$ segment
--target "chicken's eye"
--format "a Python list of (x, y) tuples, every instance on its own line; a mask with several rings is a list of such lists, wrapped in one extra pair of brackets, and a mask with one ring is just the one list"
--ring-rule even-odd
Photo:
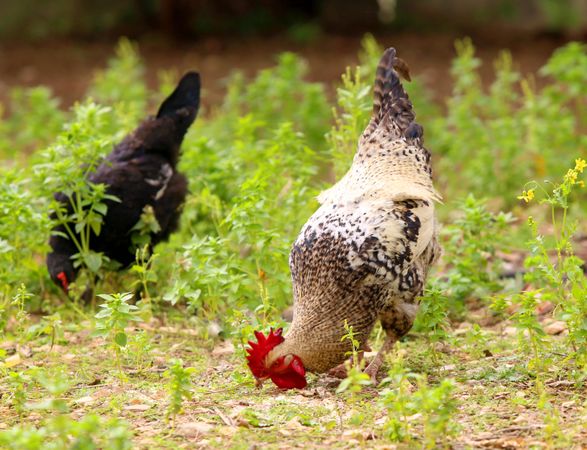
[(270, 368), (274, 370), (279, 368), (283, 366), (284, 357), (280, 357), (271, 364)]

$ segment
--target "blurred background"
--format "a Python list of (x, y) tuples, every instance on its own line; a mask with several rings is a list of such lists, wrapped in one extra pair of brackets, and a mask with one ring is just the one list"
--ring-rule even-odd
[[(275, 54), (287, 50), (295, 51), (307, 60), (310, 68), (309, 80), (329, 83), (338, 80), (345, 67), (356, 64), (361, 37), (367, 32), (374, 34), (381, 44), (396, 47), (438, 100), (448, 96), (451, 88), (449, 73), (450, 63), (455, 54), (454, 40), (463, 36), (472, 36), (480, 60), (493, 61), (501, 49), (509, 48), (519, 70), (523, 73), (533, 72), (543, 65), (554, 49), (571, 39), (583, 40), (587, 35), (587, 0), (362, 0), (94, 0), (54, 0), (50, 2), (31, 0), (1, 0), (0, 5), (0, 103), (5, 101), (11, 88), (18, 85), (31, 86), (42, 84), (49, 86), (65, 108), (82, 97), (95, 71), (105, 65), (118, 39), (123, 35), (137, 41), (145, 63), (147, 83), (155, 86), (157, 71), (170, 68), (184, 69), (195, 68), (202, 72), (206, 89), (204, 103), (209, 105), (221, 100), (224, 93), (224, 80), (233, 69), (240, 69), (250, 75), (275, 63)], [(482, 65), (481, 76), (484, 81), (493, 74), (492, 63)]]

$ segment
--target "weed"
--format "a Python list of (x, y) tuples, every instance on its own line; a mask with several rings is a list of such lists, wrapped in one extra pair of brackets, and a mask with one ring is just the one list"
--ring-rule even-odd
[(418, 314), (414, 323), (414, 330), (425, 333), (434, 360), (437, 362), (438, 356), (435, 347), (436, 343), (448, 337), (449, 323), (448, 316), (449, 310), (448, 303), (448, 299), (441, 288), (437, 279), (434, 279), (429, 282), (424, 294), (420, 300)]
[(444, 228), (442, 232), (446, 239), (443, 243), (445, 253), (451, 256), (447, 274), (437, 281), (439, 290), (438, 295), (442, 292), (450, 299), (448, 305), (453, 314), (462, 314), (464, 310), (465, 300), (471, 298), (486, 298), (491, 294), (504, 289), (500, 280), (501, 266), (501, 261), (496, 254), (500, 250), (505, 248), (507, 239), (505, 233), (513, 220), (512, 215), (504, 213), (495, 214), (490, 212), (483, 201), (476, 199), (473, 195), (469, 195), (460, 203), (459, 208), (462, 215)]
[(25, 322), (27, 321), (28, 315), (25, 309), (25, 305), (28, 299), (34, 295), (28, 293), (25, 285), (21, 284), (12, 300), (11, 305), (16, 311), (13, 315), (16, 321), (16, 330), (15, 328), (16, 335), (22, 336), (23, 334)]
[[(525, 330), (537, 338), (531, 341), (536, 347), (543, 342), (539, 338), (541, 328), (537, 324), (534, 316), (535, 298), (539, 295), (542, 301), (551, 300), (561, 309), (561, 317), (567, 324), (569, 329), (568, 342), (574, 352), (579, 365), (584, 366), (587, 361), (586, 347), (587, 341), (587, 331), (584, 326), (587, 316), (587, 280), (583, 274), (582, 261), (574, 255), (572, 244), (573, 235), (577, 227), (577, 222), (568, 219), (573, 191), (584, 186), (584, 181), (579, 179), (587, 165), (583, 159), (577, 158), (573, 168), (567, 170), (561, 183), (549, 183), (545, 186), (536, 182), (530, 182), (520, 197), (527, 202), (534, 201), (534, 195), (540, 203), (548, 205), (550, 212), (550, 224), (553, 229), (551, 244), (544, 236), (540, 234), (537, 221), (531, 216), (528, 221), (532, 234), (532, 240), (528, 243), (531, 254), (525, 259), (525, 266), (530, 270), (524, 278), (535, 286), (534, 290), (522, 293), (513, 300), (521, 305), (521, 310), (516, 316)], [(534, 354), (538, 361), (538, 355)]]
[(131, 267), (130, 272), (136, 274), (137, 278), (133, 283), (133, 287), (137, 287), (141, 298), (140, 307), (147, 320), (151, 318), (153, 313), (153, 304), (151, 296), (149, 292), (149, 283), (155, 283), (158, 279), (156, 273), (151, 268), (158, 255), (156, 254), (151, 254), (150, 249), (147, 243), (143, 247), (136, 250), (135, 264)]
[(127, 346), (128, 338), (125, 329), (131, 322), (142, 321), (138, 315), (138, 306), (127, 304), (134, 296), (130, 293), (118, 293), (116, 294), (99, 294), (98, 296), (106, 301), (100, 305), (101, 310), (95, 315), (96, 321), (94, 335), (106, 338), (113, 349), (116, 357), (116, 361), (120, 379), (124, 378), (121, 361), (122, 349)]
[(20, 418), (22, 418), (26, 409), (25, 404), (27, 400), (27, 386), (31, 381), (31, 377), (25, 372), (9, 372), (9, 383), (12, 389), (12, 406), (16, 411)]
[(337, 393), (350, 392), (352, 395), (360, 392), (364, 387), (373, 384), (368, 374), (364, 373), (362, 370), (364, 367), (364, 361), (361, 354), (359, 352), (360, 342), (356, 339), (353, 326), (348, 324), (347, 320), (344, 321), (344, 328), (346, 333), (342, 336), (341, 341), (349, 341), (352, 350), (346, 354), (350, 357), (345, 363), (347, 374), (346, 378), (341, 381), (336, 391)]
[(191, 375), (197, 370), (192, 367), (184, 368), (183, 361), (180, 359), (171, 359), (168, 364), (168, 369), (164, 372), (163, 376), (168, 378), (167, 390), (168, 390), (170, 398), (167, 414), (171, 419), (174, 427), (175, 425), (175, 418), (182, 410), (184, 400), (191, 400), (193, 395)]
[(456, 425), (452, 418), (456, 410), (456, 405), (453, 395), (455, 384), (451, 379), (443, 379), (438, 386), (434, 387), (429, 386), (425, 376), (418, 374), (409, 373), (405, 369), (403, 360), (405, 352), (397, 344), (392, 366), (387, 377), (382, 381), (382, 385), (387, 386), (380, 394), (380, 403), (387, 411), (388, 416), (384, 426), (386, 434), (392, 441), (409, 443), (414, 441), (414, 424), (418, 423), (422, 428), (422, 447), (428, 448), (448, 447), (451, 437), (456, 433)]

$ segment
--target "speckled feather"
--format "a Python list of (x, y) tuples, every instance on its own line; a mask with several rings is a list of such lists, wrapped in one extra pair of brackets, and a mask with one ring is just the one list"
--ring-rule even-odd
[(269, 360), (288, 354), (297, 354), (309, 371), (324, 372), (344, 361), (350, 348), (348, 342), (341, 342), (345, 319), (353, 326), (363, 347), (376, 321), (380, 319), (388, 336), (398, 338), (409, 332), (418, 308), (418, 301), (430, 266), (440, 255), (433, 203), (441, 198), (433, 187), (430, 154), (423, 146), (423, 128), (416, 123), (412, 105), (399, 79), (398, 72), (409, 79), (407, 65), (397, 57), (394, 48), (385, 52), (378, 67), (374, 90), (374, 106), (372, 118), (362, 136), (351, 168), (339, 182), (319, 196), (321, 206), (305, 224), (293, 246), (290, 257), (294, 294), (294, 315), (292, 324), (284, 342), (269, 355)]

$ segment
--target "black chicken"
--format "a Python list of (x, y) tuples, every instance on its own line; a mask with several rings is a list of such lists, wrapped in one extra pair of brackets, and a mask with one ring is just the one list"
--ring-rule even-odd
[[(139, 125), (136, 130), (123, 139), (87, 179), (93, 184), (106, 184), (106, 193), (118, 197), (119, 202), (105, 200), (108, 208), (104, 217), (100, 234), (91, 236), (90, 248), (127, 267), (135, 258), (130, 232), (140, 219), (146, 205), (151, 205), (161, 230), (151, 234), (151, 246), (166, 239), (177, 228), (183, 202), (187, 193), (187, 179), (176, 170), (182, 141), (188, 129), (195, 119), (199, 108), (200, 92), (200, 78), (198, 73), (190, 72), (183, 76), (175, 90), (161, 105), (155, 118), (149, 118)], [(79, 252), (72, 240), (66, 238), (64, 225), (54, 227), (49, 243), (52, 249), (47, 258), (47, 265), (52, 280), (67, 292), (69, 284), (76, 279), (78, 269), (74, 267), (71, 256)], [(72, 209), (68, 199), (63, 193), (56, 193), (56, 199), (64, 204), (70, 215)]]

